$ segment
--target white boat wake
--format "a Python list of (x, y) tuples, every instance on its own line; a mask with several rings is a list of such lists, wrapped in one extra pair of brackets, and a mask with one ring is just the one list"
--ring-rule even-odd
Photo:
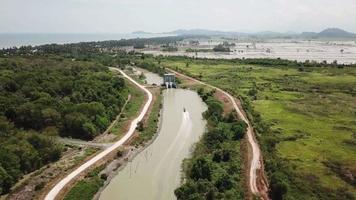
[[(154, 173), (155, 174), (159, 173), (162, 169), (160, 168), (164, 167), (162, 165), (166, 160), (171, 153), (173, 149), (175, 149), (177, 145), (179, 145), (182, 140), (184, 142), (185, 139), (187, 134), (189, 134), (191, 129), (191, 121), (190, 116), (188, 111), (184, 112), (183, 111), (182, 122), (174, 139), (172, 143), (170, 143), (170, 145), (168, 149), (162, 157), (157, 165), (156, 169)], [(171, 159), (173, 158), (168, 158)]]

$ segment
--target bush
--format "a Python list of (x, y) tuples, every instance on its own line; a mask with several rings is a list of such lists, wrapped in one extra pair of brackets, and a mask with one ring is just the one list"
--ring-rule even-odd
[(212, 169), (211, 162), (207, 157), (200, 157), (193, 161), (192, 167), (190, 170), (190, 177), (194, 180), (204, 179), (211, 180), (211, 173)]
[(107, 174), (103, 173), (100, 175), (100, 178), (102, 178), (100, 179), (107, 180)]
[(137, 125), (136, 129), (141, 132), (144, 130), (144, 126), (142, 121), (140, 121)]
[(44, 188), (45, 184), (44, 182), (41, 182), (35, 186), (34, 190), (37, 191), (38, 191)]
[(284, 194), (286, 194), (288, 190), (288, 184), (286, 180), (287, 179), (283, 174), (279, 172), (275, 172), (271, 177), (270, 185), (271, 189), (271, 193), (270, 194), (272, 199), (277, 200), (283, 200), (284, 198)]

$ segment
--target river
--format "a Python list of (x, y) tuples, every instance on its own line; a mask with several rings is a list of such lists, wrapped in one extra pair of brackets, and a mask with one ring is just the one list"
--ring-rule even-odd
[[(169, 89), (163, 91), (163, 103), (161, 125), (158, 135), (154, 142), (139, 154), (120, 171), (118, 173), (100, 195), (100, 200), (166, 200), (175, 199), (174, 190), (180, 185), (182, 172), (181, 169), (183, 159), (189, 157), (193, 146), (199, 139), (205, 130), (206, 122), (201, 115), (207, 108), (196, 92), (188, 90), (178, 89)], [(149, 72), (145, 72), (146, 80), (149, 85), (153, 83), (160, 85), (162, 79), (155, 74)]]

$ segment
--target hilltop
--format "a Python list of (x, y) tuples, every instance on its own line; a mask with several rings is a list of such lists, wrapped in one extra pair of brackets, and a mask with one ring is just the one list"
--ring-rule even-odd
[(345, 38), (356, 37), (356, 35), (355, 33), (351, 33), (346, 31), (342, 29), (336, 28), (328, 28), (318, 33), (314, 32), (304, 32), (300, 35), (306, 37), (319, 37), (336, 38)]

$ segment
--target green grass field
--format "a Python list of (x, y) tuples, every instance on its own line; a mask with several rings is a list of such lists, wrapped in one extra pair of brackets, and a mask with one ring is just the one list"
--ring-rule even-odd
[(145, 125), (144, 126), (142, 131), (139, 131), (139, 137), (135, 139), (134, 144), (138, 145), (148, 141), (152, 139), (155, 134), (157, 133), (159, 124), (158, 123), (159, 118), (160, 116), (160, 112), (162, 104), (162, 94), (160, 94), (160, 90), (155, 97), (156, 97), (156, 99), (153, 103), (151, 112), (149, 116)]
[(131, 94), (131, 98), (124, 109), (122, 113), (121, 117), (118, 121), (113, 127), (111, 131), (111, 132), (119, 137), (123, 136), (124, 130), (124, 124), (136, 117), (140, 111), (142, 105), (143, 105), (145, 98), (144, 92), (140, 89), (135, 86), (130, 82), (126, 80), (126, 84), (128, 88), (128, 93)]
[(251, 121), (255, 121), (254, 126), (260, 124), (262, 129), (257, 127), (259, 140), (264, 151), (267, 173), (270, 179), (277, 170), (276, 167), (283, 167), (284, 174), (287, 191), (284, 195), (284, 199), (351, 199), (356, 197), (355, 179), (356, 173), (356, 68), (346, 67), (342, 68), (332, 67), (306, 67), (302, 68), (285, 66), (269, 66), (238, 64), (231, 61), (197, 60), (183, 58), (177, 59), (166, 58), (162, 63), (164, 66), (180, 70), (190, 75), (229, 91), (236, 96), (240, 96), (250, 103), (254, 114)]
[(84, 200), (91, 200), (93, 197), (104, 183), (105, 181), (105, 176), (101, 177), (99, 173), (103, 168), (103, 166), (94, 169), (82, 180), (77, 183), (69, 192), (65, 197), (64, 200), (79, 200), (77, 199)]

